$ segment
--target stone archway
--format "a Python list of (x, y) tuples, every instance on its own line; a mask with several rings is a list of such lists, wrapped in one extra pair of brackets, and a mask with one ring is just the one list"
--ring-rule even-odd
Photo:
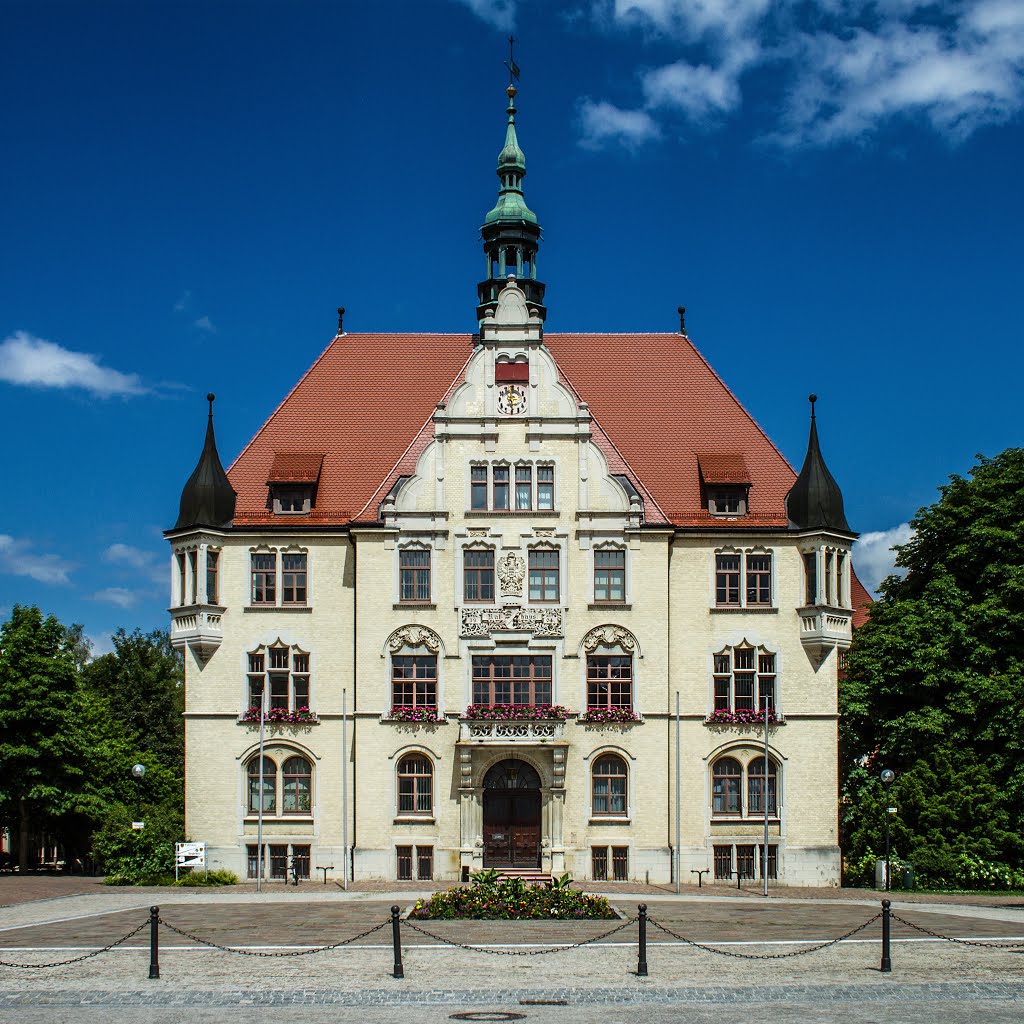
[(485, 867), (510, 868), (539, 868), (541, 852), (541, 781), (538, 772), (524, 760), (506, 759), (492, 766), (486, 773), (483, 786), (483, 863)]

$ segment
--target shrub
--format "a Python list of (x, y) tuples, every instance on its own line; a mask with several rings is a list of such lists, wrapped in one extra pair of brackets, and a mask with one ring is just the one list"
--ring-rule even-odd
[(174, 884), (183, 887), (215, 887), (238, 884), (239, 879), (235, 873), (224, 869), (211, 870), (208, 874), (200, 869), (193, 871), (187, 871), (179, 876), (178, 880)]
[(537, 919), (613, 919), (617, 917), (605, 897), (588, 895), (566, 886), (526, 885), (521, 879), (512, 878), (491, 882), (483, 882), (435, 893), (425, 901), (418, 901), (409, 916), (414, 919), (491, 919), (514, 920)]
[(145, 827), (139, 831), (131, 828), (132, 816), (126, 806), (114, 804), (93, 838), (93, 854), (100, 869), (113, 879), (107, 884), (174, 884), (174, 843), (184, 838), (184, 822), (178, 809), (161, 806), (149, 806), (144, 813)]

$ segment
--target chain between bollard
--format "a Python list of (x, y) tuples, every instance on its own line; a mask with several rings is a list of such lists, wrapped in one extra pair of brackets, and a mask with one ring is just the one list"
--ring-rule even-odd
[(76, 963), (98, 956), (119, 946), (142, 931), (149, 925), (148, 920), (119, 939), (101, 948), (67, 960), (41, 964), (23, 964), (4, 961), (0, 961), (0, 967), (6, 967), (18, 969), (44, 969), (64, 966)]
[(768, 960), (789, 958), (819, 951), (843, 941), (862, 931), (881, 918), (882, 914), (878, 913), (862, 924), (837, 938), (803, 949), (783, 953), (767, 954), (749, 954), (720, 949), (692, 940), (673, 931), (652, 918), (648, 917), (648, 922), (661, 931), (682, 942), (704, 951), (738, 959), (757, 960)]
[(616, 927), (600, 935), (577, 942), (564, 944), (552, 947), (532, 950), (511, 950), (497, 949), (471, 945), (442, 937), (426, 930), (407, 919), (403, 922), (409, 928), (419, 933), (446, 945), (470, 951), (501, 956), (535, 956), (562, 952), (583, 947), (600, 941), (623, 930), (639, 920), (636, 916), (623, 922)]
[(352, 937), (331, 944), (303, 949), (274, 952), (242, 949), (221, 944), (203, 938), (179, 928), (160, 918), (159, 923), (170, 931), (199, 944), (226, 952), (255, 957), (274, 958), (299, 957), (333, 950), (352, 943), (383, 929), (389, 922), (385, 921)]
[(961, 939), (944, 935), (909, 921), (892, 912), (892, 919), (913, 929), (934, 938), (956, 944), (972, 947), (998, 949), (1012, 949), (1024, 947), (1024, 941), (1008, 943), (994, 943), (971, 939)]

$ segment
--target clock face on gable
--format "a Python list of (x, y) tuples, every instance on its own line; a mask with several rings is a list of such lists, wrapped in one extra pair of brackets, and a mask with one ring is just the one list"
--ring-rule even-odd
[(497, 408), (499, 413), (506, 416), (518, 416), (526, 413), (526, 388), (518, 384), (504, 384), (499, 388), (497, 396)]

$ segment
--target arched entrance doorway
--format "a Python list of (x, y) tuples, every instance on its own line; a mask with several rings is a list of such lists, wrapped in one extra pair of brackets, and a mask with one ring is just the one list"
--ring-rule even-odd
[(484, 867), (511, 867), (536, 868), (540, 866), (541, 809), (540, 778), (536, 770), (524, 761), (510, 759), (499, 762), (489, 769), (484, 779), (483, 808)]

